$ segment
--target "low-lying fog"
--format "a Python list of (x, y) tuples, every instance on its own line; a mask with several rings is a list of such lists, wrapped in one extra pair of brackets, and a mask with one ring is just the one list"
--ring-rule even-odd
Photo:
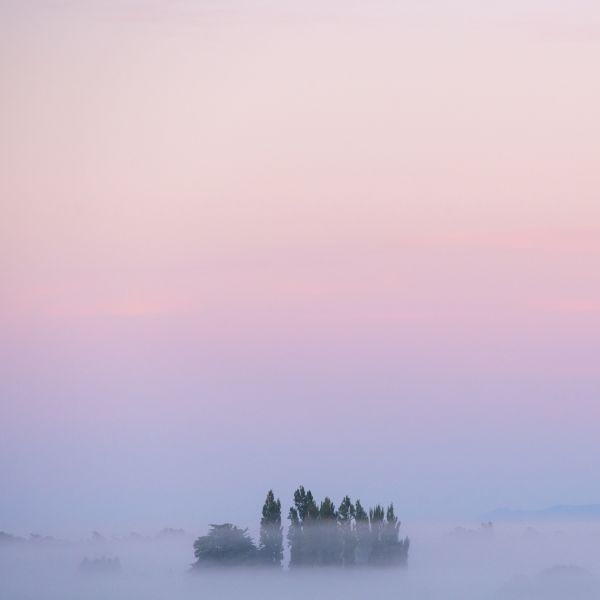
[[(412, 540), (407, 569), (375, 569), (371, 568), (284, 570), (272, 572), (258, 569), (236, 570), (223, 569), (190, 574), (189, 568), (194, 559), (192, 545), (194, 538), (206, 532), (183, 533), (174, 531), (158, 536), (130, 536), (120, 539), (97, 536), (83, 541), (60, 541), (40, 538), (26, 541), (0, 541), (0, 598), (10, 600), (97, 600), (217, 598), (337, 598), (494, 599), (583, 599), (600, 597), (600, 524), (546, 523), (533, 525), (495, 525), (491, 531), (475, 524), (461, 526), (436, 524), (401, 527)], [(120, 568), (101, 573), (80, 567), (85, 558), (91, 561), (103, 557), (118, 560)]]

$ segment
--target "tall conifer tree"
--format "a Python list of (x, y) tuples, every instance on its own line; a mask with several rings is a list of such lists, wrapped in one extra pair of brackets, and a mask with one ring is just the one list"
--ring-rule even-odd
[(288, 539), (291, 555), (290, 566), (298, 566), (316, 564), (318, 556), (318, 541), (316, 527), (319, 515), (319, 510), (310, 490), (306, 491), (302, 485), (294, 493), (294, 506), (289, 511), (290, 527), (288, 534)]
[(341, 556), (341, 561), (344, 566), (350, 566), (355, 564), (355, 556), (357, 543), (355, 519), (356, 510), (349, 497), (345, 496), (338, 510), (338, 522), (340, 527), (342, 551)]
[(273, 490), (268, 491), (265, 502), (262, 509), (262, 516), (260, 526), (260, 539), (259, 548), (261, 556), (266, 564), (274, 566), (280, 566), (283, 558), (283, 529), (281, 523), (281, 503), (279, 499), (275, 500)]
[(328, 566), (340, 564), (342, 559), (342, 550), (340, 534), (337, 522), (337, 512), (334, 503), (327, 496), (321, 503), (319, 510), (317, 534), (318, 536), (318, 563)]
[(359, 500), (356, 500), (355, 517), (357, 543), (355, 557), (356, 555), (356, 564), (363, 565), (368, 563), (371, 551), (371, 539), (369, 517)]

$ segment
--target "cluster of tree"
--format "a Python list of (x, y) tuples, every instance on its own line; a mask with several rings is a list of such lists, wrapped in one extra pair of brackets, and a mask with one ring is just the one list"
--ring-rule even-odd
[(199, 537), (194, 543), (194, 554), (197, 560), (193, 567), (212, 566), (280, 566), (283, 559), (283, 529), (281, 521), (281, 501), (275, 499), (272, 489), (267, 494), (262, 511), (259, 545), (255, 545), (247, 530), (236, 527), (230, 523), (220, 524), (211, 524), (208, 535)]
[(385, 511), (383, 506), (378, 505), (366, 512), (358, 499), (355, 505), (347, 495), (337, 510), (333, 502), (327, 497), (318, 505), (310, 490), (306, 491), (301, 485), (294, 493), (294, 506), (289, 510), (290, 527), (288, 531), (288, 540), (290, 547), (290, 566), (335, 565), (349, 566), (360, 565), (406, 565), (410, 543), (408, 538), (400, 539), (399, 534), (400, 524), (391, 503)]
[[(347, 495), (337, 509), (332, 501), (327, 497), (318, 505), (310, 490), (306, 491), (301, 485), (294, 493), (294, 504), (288, 515), (290, 522), (287, 537), (290, 550), (290, 567), (308, 566), (403, 565), (408, 561), (409, 538), (400, 539), (399, 534), (400, 523), (391, 504), (386, 510), (379, 504), (367, 512), (358, 500), (355, 505)], [(283, 559), (283, 532), (280, 501), (269, 491), (262, 509), (259, 544), (255, 544), (248, 532), (229, 523), (210, 526), (209, 534), (199, 537), (194, 543), (195, 567), (212, 566), (255, 566), (259, 565), (280, 567)]]

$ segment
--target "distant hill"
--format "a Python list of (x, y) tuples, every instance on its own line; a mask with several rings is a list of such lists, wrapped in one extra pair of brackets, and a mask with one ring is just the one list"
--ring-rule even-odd
[(500, 508), (488, 513), (482, 517), (485, 521), (500, 522), (546, 521), (583, 521), (600, 520), (600, 504), (594, 504), (592, 505), (558, 505), (543, 509), (531, 510), (518, 510), (507, 508)]

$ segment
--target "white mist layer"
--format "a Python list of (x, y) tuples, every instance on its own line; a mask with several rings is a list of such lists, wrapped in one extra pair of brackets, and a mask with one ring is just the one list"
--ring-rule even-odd
[[(578, 599), (597, 598), (600, 593), (600, 557), (597, 551), (600, 534), (600, 524), (572, 524), (546, 523), (532, 527), (527, 525), (495, 526), (491, 532), (477, 526), (458, 528), (436, 525), (413, 527), (409, 566), (405, 569), (387, 569), (367, 568), (341, 569), (307, 568), (296, 570), (267, 571), (263, 569), (230, 570), (226, 568), (190, 574), (189, 567), (193, 560), (191, 535), (178, 536), (171, 539), (107, 540), (74, 542), (28, 541), (0, 544), (0, 597), (27, 600), (94, 600), (102, 598), (117, 600), (168, 598), (175, 600), (193, 598), (258, 598), (268, 600), (282, 598), (365, 598), (463, 599)], [(79, 566), (84, 558), (95, 559), (103, 556), (120, 558), (121, 570), (115, 573), (93, 574), (80, 572)]]

